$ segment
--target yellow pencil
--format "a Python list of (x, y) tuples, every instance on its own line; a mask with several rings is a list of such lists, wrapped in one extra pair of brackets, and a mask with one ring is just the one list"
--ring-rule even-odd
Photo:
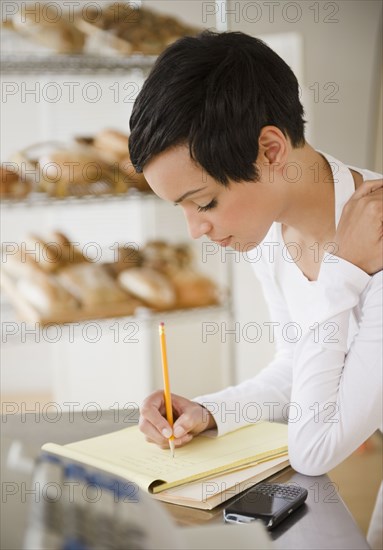
[[(164, 397), (165, 401), (166, 417), (169, 424), (173, 429), (173, 414), (171, 396), (168, 367), (166, 347), (165, 326), (162, 321), (159, 326), (160, 343), (161, 349), (162, 364), (164, 387)], [(174, 458), (175, 454), (174, 434), (169, 439), (169, 445), (171, 452), (172, 457)]]

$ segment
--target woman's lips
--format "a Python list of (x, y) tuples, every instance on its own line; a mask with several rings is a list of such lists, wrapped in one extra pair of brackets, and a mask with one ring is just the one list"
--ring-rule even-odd
[(220, 240), (214, 240), (217, 244), (224, 247), (228, 246), (231, 240), (232, 236), (229, 236), (224, 239)]

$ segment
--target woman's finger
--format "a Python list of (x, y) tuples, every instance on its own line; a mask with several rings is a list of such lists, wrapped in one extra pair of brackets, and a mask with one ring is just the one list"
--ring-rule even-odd
[(167, 441), (167, 438), (161, 435), (156, 427), (151, 424), (147, 419), (141, 418), (139, 422), (139, 429), (146, 435), (146, 439), (159, 445), (165, 445)]
[(376, 180), (366, 181), (362, 183), (359, 187), (353, 194), (351, 198), (353, 199), (357, 199), (370, 194), (371, 193), (383, 187), (383, 179), (378, 179)]

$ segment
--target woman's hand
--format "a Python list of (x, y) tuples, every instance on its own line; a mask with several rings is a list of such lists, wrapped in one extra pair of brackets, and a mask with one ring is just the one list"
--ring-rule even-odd
[[(216, 428), (216, 424), (210, 412), (199, 404), (177, 395), (172, 394), (172, 399), (173, 413), (175, 420), (173, 427), (174, 442), (176, 447), (179, 447), (190, 441), (196, 435), (208, 429)], [(148, 442), (155, 443), (163, 448), (169, 448), (168, 438), (172, 435), (172, 430), (166, 419), (164, 396), (164, 391), (156, 391), (147, 397), (144, 401), (140, 409), (139, 429), (144, 433)]]
[(345, 205), (336, 231), (335, 240), (337, 247), (336, 255), (352, 263), (371, 275), (383, 269), (383, 180), (365, 181), (351, 197)]

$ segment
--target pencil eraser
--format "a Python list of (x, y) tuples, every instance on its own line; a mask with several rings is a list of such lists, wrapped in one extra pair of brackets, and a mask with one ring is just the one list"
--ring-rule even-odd
[(160, 326), (163, 327), (164, 327), (164, 322), (160, 322)]

